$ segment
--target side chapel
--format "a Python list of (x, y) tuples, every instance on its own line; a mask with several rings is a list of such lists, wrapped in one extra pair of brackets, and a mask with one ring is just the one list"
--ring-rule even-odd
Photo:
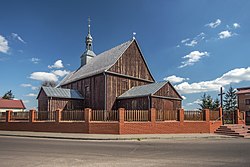
[(88, 108), (96, 110), (115, 110), (121, 107), (130, 110), (147, 110), (151, 108), (155, 108), (158, 110), (171, 110), (181, 108), (182, 98), (169, 81), (156, 82), (151, 73), (137, 41), (134, 37), (130, 40), (97, 55), (93, 52), (93, 39), (90, 33), (90, 22), (89, 20), (88, 29), (88, 33), (85, 40), (86, 46), (86, 50), (81, 56), (81, 66), (77, 69), (66, 76), (59, 84), (56, 88), (48, 87), (42, 87), (39, 92), (37, 99), (38, 99), (38, 111), (53, 111), (59, 108), (65, 110), (72, 110)]

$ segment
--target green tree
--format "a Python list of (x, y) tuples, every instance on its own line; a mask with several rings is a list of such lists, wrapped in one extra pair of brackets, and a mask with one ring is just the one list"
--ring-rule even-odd
[(11, 90), (7, 92), (1, 97), (4, 99), (14, 99), (14, 94), (13, 96), (12, 90)]
[(235, 90), (230, 86), (229, 90), (227, 91), (224, 97), (224, 110), (227, 111), (235, 111), (237, 107), (237, 101), (236, 90)]
[(45, 81), (40, 85), (47, 87), (56, 87), (56, 82), (52, 81)]
[(201, 101), (200, 99), (201, 102), (199, 104), (200, 108), (198, 109), (201, 110), (208, 109), (213, 110), (217, 109), (219, 107), (220, 103), (217, 97), (214, 101), (213, 99), (209, 94), (208, 96), (205, 92), (201, 97)]
[(220, 106), (220, 102), (218, 98), (216, 98), (213, 102), (213, 110), (215, 110), (219, 108)]

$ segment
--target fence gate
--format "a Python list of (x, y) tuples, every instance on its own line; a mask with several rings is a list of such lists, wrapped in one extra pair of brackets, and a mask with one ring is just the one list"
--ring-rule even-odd
[(232, 111), (228, 111), (224, 110), (223, 114), (224, 120), (224, 124), (235, 124), (236, 122), (236, 117), (237, 119), (236, 115), (236, 112)]

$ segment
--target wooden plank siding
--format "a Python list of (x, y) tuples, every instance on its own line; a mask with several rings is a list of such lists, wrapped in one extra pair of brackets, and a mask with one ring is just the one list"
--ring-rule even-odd
[(125, 92), (135, 86), (138, 86), (148, 84), (149, 82), (137, 80), (135, 79), (125, 78), (127, 77), (116, 76), (108, 74), (107, 77), (107, 100), (106, 102), (107, 106), (107, 110), (113, 110), (117, 109), (116, 102), (116, 97), (118, 97)]
[(138, 98), (125, 99), (121, 99), (117, 101), (117, 107), (120, 108), (125, 108), (127, 110), (146, 110), (150, 109), (149, 100), (149, 98), (147, 97), (136, 97)]
[(87, 107), (91, 108), (95, 110), (101, 110), (105, 109), (105, 78), (104, 74), (99, 74), (101, 75), (97, 75), (79, 80), (75, 82), (67, 84), (68, 85), (63, 85), (62, 88), (76, 89), (77, 90), (81, 93), (84, 98), (84, 105), (85, 109)]
[(160, 90), (157, 91), (154, 95), (158, 96), (167, 97), (177, 98), (181, 98), (173, 87), (168, 83), (167, 84), (163, 86)]
[(177, 100), (173, 100), (158, 98), (152, 97), (151, 100), (151, 104), (152, 108), (155, 108), (157, 110), (164, 110), (162, 111), (169, 110), (173, 110), (180, 109), (181, 107), (181, 101)]
[(133, 77), (150, 81), (154, 81), (154, 80), (147, 66), (146, 62), (145, 62), (138, 46), (136, 42), (134, 41), (127, 49), (123, 54), (118, 60), (108, 71)]
[(54, 111), (58, 109), (67, 110), (79, 109), (83, 109), (84, 105), (84, 101), (83, 100), (79, 100), (69, 99), (61, 98), (47, 97), (44, 91), (43, 89), (39, 95), (38, 100), (38, 111)]
[(48, 99), (49, 99), (46, 95), (44, 91), (42, 90), (40, 93), (38, 99), (37, 97), (38, 101), (38, 111), (48, 111), (49, 106), (48, 105)]

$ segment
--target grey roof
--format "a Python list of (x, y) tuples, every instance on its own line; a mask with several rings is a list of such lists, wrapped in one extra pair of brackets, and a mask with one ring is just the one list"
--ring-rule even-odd
[(84, 99), (81, 94), (77, 90), (69, 89), (60, 88), (46, 87), (42, 87), (41, 90), (43, 89), (46, 95), (49, 97), (65, 98), (70, 99)]
[(98, 55), (92, 58), (89, 63), (81, 67), (72, 74), (71, 76), (67, 77), (67, 79), (63, 79), (64, 81), (59, 85), (62, 85), (73, 82), (74, 81), (101, 73), (108, 70), (111, 66), (112, 67), (120, 57), (130, 45), (134, 40), (130, 40), (117, 46)]
[(95, 57), (97, 55), (91, 50), (86, 50), (82, 55), (81, 57), (83, 57), (87, 55), (90, 56)]
[(167, 83), (168, 83), (168, 81), (165, 81), (161, 82), (155, 83), (139, 86), (137, 86), (130, 89), (118, 97), (118, 99), (127, 98), (139, 97), (152, 95), (154, 94)]

